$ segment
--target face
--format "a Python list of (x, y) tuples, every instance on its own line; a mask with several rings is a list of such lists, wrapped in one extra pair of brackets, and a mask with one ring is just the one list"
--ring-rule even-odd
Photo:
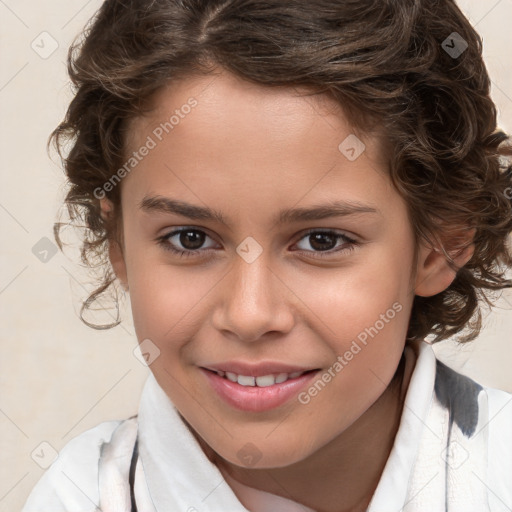
[(150, 355), (150, 370), (194, 431), (219, 455), (233, 464), (244, 465), (249, 454), (259, 467), (282, 467), (304, 459), (342, 434), (379, 398), (394, 374), (403, 349), (416, 282), (426, 278), (414, 258), (414, 239), (405, 204), (391, 184), (378, 137), (356, 135), (339, 107), (324, 96), (300, 97), (294, 89), (274, 89), (256, 86), (224, 73), (175, 83), (155, 96), (153, 111), (131, 123), (127, 144), (130, 170), (121, 182), (123, 252), (111, 257), (118, 277), (128, 285), (137, 337)]

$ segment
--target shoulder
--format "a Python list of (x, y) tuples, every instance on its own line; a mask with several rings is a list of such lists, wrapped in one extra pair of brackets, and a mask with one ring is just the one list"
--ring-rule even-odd
[(103, 446), (111, 440), (114, 433), (118, 428), (130, 422), (136, 422), (136, 416), (123, 420), (107, 421), (87, 430), (70, 440), (60, 451), (57, 458), (46, 471), (33, 489), (21, 512), (41, 512), (45, 510), (52, 510), (52, 512), (90, 512), (98, 510), (99, 497), (98, 486), (98, 466)]

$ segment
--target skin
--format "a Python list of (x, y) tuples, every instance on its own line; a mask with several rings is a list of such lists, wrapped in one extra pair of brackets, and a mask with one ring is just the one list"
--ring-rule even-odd
[[(337, 104), (323, 96), (300, 97), (293, 88), (272, 89), (250, 84), (220, 69), (219, 74), (186, 79), (162, 90), (155, 96), (151, 112), (133, 121), (128, 129), (127, 155), (141, 147), (157, 126), (194, 96), (198, 103), (121, 182), (120, 243), (110, 242), (110, 258), (119, 280), (129, 290), (135, 328), (139, 341), (150, 339), (161, 351), (149, 368), (178, 409), (205, 452), (220, 469), (242, 483), (295, 500), (318, 511), (335, 512), (365, 510), (380, 477), (395, 437), (410, 374), (400, 363), (414, 294), (432, 296), (449, 286), (455, 274), (439, 251), (421, 244), (415, 257), (415, 242), (405, 203), (390, 183), (382, 144), (377, 134), (358, 135), (367, 148), (355, 161), (349, 161), (337, 147), (353, 130)], [(307, 406), (294, 399), (274, 410), (256, 413), (238, 411), (219, 399), (198, 368), (204, 364), (236, 359), (250, 362), (272, 360), (327, 371), (358, 335), (372, 325), (396, 303), (403, 307)], [(334, 200), (371, 206), (375, 212), (280, 224), (272, 220), (282, 209), (315, 206)], [(191, 219), (172, 213), (141, 210), (141, 200), (158, 195), (217, 210), (227, 219), (227, 226), (217, 220)], [(182, 245), (178, 235), (167, 241), (180, 250), (195, 249), (195, 257), (179, 257), (166, 250), (156, 239), (181, 227), (194, 227), (207, 235), (202, 246)], [(355, 244), (334, 237), (328, 251), (321, 251), (304, 232), (310, 229), (332, 229), (355, 240)], [(250, 235), (262, 247), (262, 254), (249, 264), (235, 250)], [(255, 466), (246, 467), (236, 453), (249, 442), (256, 447), (261, 457)], [(471, 248), (456, 257), (460, 267), (471, 257)], [(102, 202), (104, 215), (116, 214), (106, 198)]]

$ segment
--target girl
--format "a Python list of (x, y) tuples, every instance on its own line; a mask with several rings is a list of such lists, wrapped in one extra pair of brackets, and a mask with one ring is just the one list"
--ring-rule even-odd
[(479, 333), (479, 298), (512, 285), (503, 275), (512, 262), (504, 242), (512, 229), (509, 170), (499, 155), (506, 153), (507, 136), (498, 130), (478, 36), (452, 0), (286, 0), (107, 0), (70, 56), (69, 70), (77, 91), (64, 121), (52, 135), (59, 148), (72, 143), (64, 161), (70, 187), (66, 200), (73, 221), (87, 223), (81, 255), (92, 264), (102, 257), (107, 276), (83, 307), (83, 314), (118, 282), (128, 292), (141, 351), (150, 369), (137, 416), (96, 426), (69, 442), (29, 496), (23, 512), (94, 511), (184, 512), (365, 511), (504, 511), (512, 508), (512, 396), (482, 386), (437, 362), (430, 344), (457, 334), (467, 342)]

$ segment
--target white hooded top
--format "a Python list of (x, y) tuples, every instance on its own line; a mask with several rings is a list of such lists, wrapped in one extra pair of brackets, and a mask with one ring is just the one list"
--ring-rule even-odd
[[(138, 415), (124, 420), (104, 422), (80, 434), (67, 443), (31, 492), (22, 512), (315, 512), (311, 509), (289, 499), (248, 487), (223, 474), (211, 463), (153, 375), (149, 374), (142, 393)], [(503, 512), (512, 510), (512, 394), (483, 386), (449, 368), (435, 358), (431, 345), (425, 342), (414, 342), (405, 347), (406, 364), (414, 364), (394, 444), (367, 512)]]

